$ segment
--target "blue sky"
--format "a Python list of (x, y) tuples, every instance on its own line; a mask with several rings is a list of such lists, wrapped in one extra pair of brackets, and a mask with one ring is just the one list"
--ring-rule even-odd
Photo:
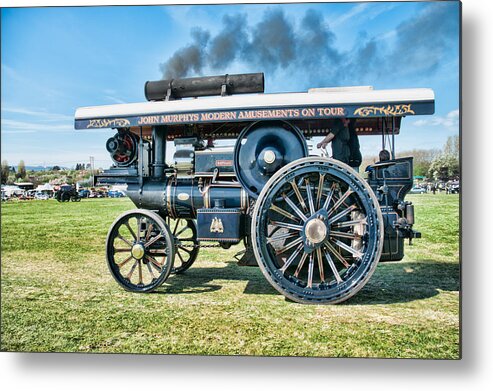
[[(155, 80), (163, 77), (163, 71), (176, 72), (175, 66), (190, 47), (197, 47), (201, 56), (194, 69), (179, 69), (188, 76), (265, 71), (266, 92), (303, 91), (311, 87), (346, 85), (373, 85), (376, 89), (426, 87), (434, 88), (436, 96), (436, 115), (428, 117), (404, 118), (402, 131), (397, 140), (398, 151), (420, 148), (440, 148), (449, 136), (458, 134), (459, 84), (459, 6), (457, 2), (426, 3), (414, 2), (388, 2), (384, 3), (345, 3), (274, 5), (87, 7), (2, 9), (1, 25), (1, 149), (2, 159), (15, 166), (22, 158), (28, 166), (37, 164), (73, 166), (78, 162), (88, 162), (89, 156), (95, 156), (97, 166), (106, 167), (111, 163), (105, 149), (105, 140), (114, 133), (110, 130), (74, 131), (73, 117), (76, 107), (144, 101), (143, 87), (146, 80)], [(375, 155), (380, 142), (379, 137), (361, 137), (363, 155)], [(268, 30), (274, 25), (282, 27), (282, 34)]]

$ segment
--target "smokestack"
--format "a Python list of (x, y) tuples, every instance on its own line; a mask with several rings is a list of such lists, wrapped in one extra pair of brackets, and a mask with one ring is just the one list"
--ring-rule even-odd
[(191, 78), (154, 81), (147, 81), (145, 84), (145, 96), (148, 101), (152, 101), (168, 99), (179, 99), (187, 97), (194, 97), (220, 95), (240, 94), (251, 93), (260, 93), (264, 92), (264, 73), (253, 73), (251, 74), (241, 74)]

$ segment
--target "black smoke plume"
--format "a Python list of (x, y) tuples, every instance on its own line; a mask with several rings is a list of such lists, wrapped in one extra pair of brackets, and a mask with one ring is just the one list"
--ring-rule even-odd
[(178, 50), (165, 62), (160, 65), (164, 79), (204, 75), (213, 72), (228, 72), (228, 68), (236, 61), (244, 66), (246, 72), (267, 72), (269, 78), (276, 74), (288, 75), (302, 84), (308, 84), (312, 87), (348, 84), (370, 83), (376, 78), (390, 80), (401, 77), (418, 77), (423, 73), (432, 73), (438, 69), (457, 37), (457, 23), (446, 4), (432, 3), (416, 16), (400, 24), (393, 32), (393, 39), (388, 43), (378, 37), (368, 37), (363, 31), (359, 34), (355, 46), (341, 49), (336, 46), (337, 37), (330, 27), (330, 22), (323, 19), (321, 15), (314, 10), (307, 10), (298, 23), (291, 22), (280, 8), (269, 8), (257, 24), (249, 25), (246, 14), (227, 15), (223, 17), (221, 31), (212, 37), (208, 31), (196, 28), (191, 30), (192, 40), (190, 44)]

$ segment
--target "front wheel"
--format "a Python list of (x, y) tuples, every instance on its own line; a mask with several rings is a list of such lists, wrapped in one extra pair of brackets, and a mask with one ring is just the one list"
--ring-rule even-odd
[(301, 303), (322, 304), (332, 304), (342, 302), (355, 294), (364, 286), (375, 270), (382, 252), (384, 228), (379, 204), (372, 190), (363, 178), (347, 165), (336, 160), (319, 157), (307, 157), (295, 161), (283, 167), (267, 183), (260, 194), (253, 213), (251, 233), (253, 249), (258, 263), (264, 275), (274, 288), (291, 300)]
[(149, 292), (160, 286), (168, 277), (172, 268), (175, 254), (173, 237), (168, 227), (162, 218), (157, 214), (147, 210), (138, 209), (126, 212), (118, 217), (110, 229), (107, 237), (106, 246), (107, 263), (110, 271), (114, 278), (124, 289), (135, 292)]

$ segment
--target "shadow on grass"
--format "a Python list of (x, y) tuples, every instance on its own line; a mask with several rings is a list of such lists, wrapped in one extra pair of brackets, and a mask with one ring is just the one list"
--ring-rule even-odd
[[(459, 264), (442, 263), (431, 260), (425, 260), (418, 262), (393, 262), (381, 263), (372, 277), (363, 289), (352, 298), (345, 302), (346, 305), (384, 304), (409, 302), (435, 296), (441, 291), (458, 291), (460, 283), (459, 270)], [(184, 294), (216, 291), (223, 288), (223, 284), (217, 282), (221, 280), (236, 281), (247, 281), (247, 285), (244, 290), (244, 294), (262, 294), (275, 295), (279, 294), (265, 279), (259, 268), (255, 267), (239, 267), (235, 261), (231, 261), (223, 268), (192, 267), (183, 274), (172, 276), (167, 280), (167, 284), (155, 293), (178, 294)]]
[(221, 268), (213, 267), (192, 267), (182, 274), (170, 276), (164, 285), (154, 293), (177, 294), (184, 294), (216, 291), (222, 289), (223, 285), (217, 285), (217, 280), (238, 281), (247, 281), (247, 285), (243, 293), (250, 294), (270, 294), (275, 295), (279, 293), (266, 281), (258, 267), (237, 266), (237, 261), (228, 261), (226, 267)]
[(406, 263), (393, 262), (383, 263), (379, 264), (376, 271), (364, 288), (353, 297), (344, 303), (347, 305), (380, 304), (400, 303), (429, 298), (437, 295), (441, 291), (458, 291), (460, 287), (459, 263), (443, 263), (432, 260), (424, 260), (419, 262), (404, 262)]

